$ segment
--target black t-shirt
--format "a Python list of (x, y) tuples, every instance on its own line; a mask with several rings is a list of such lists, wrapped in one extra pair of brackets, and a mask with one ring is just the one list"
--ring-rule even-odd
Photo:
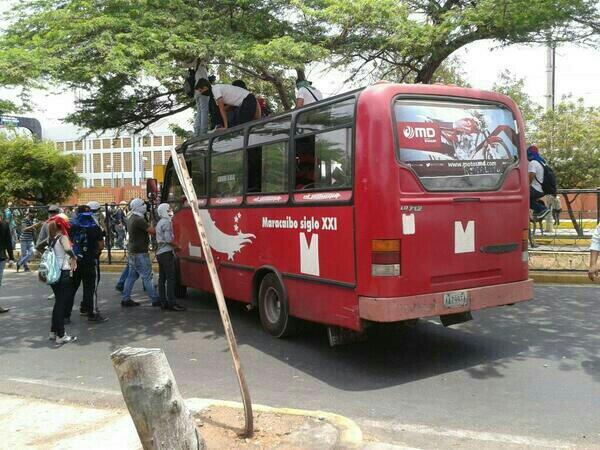
[(130, 254), (144, 253), (148, 253), (149, 243), (149, 237), (148, 233), (149, 223), (142, 217), (135, 215), (131, 215), (127, 222), (127, 227), (129, 235), (128, 250)]

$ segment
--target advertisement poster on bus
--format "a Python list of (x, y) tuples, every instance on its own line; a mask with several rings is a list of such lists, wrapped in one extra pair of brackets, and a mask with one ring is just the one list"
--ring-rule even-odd
[(500, 174), (504, 172), (505, 168), (518, 158), (518, 141), (514, 118), (510, 110), (498, 105), (479, 105), (447, 102), (399, 101), (395, 106), (398, 145), (401, 160), (422, 177), (466, 176), (473, 175)]

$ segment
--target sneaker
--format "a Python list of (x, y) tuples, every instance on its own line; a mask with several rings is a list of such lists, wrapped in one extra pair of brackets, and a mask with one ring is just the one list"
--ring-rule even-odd
[(47, 300), (51, 301), (55, 299), (55, 295), (53, 294), (52, 294), (48, 296), (47, 299)]
[(92, 315), (89, 315), (88, 317), (88, 321), (93, 322), (102, 323), (100, 322), (105, 322), (109, 320), (110, 319), (106, 317), (101, 315), (100, 313), (96, 313)]
[(56, 337), (56, 344), (59, 345), (60, 345), (71, 342), (75, 342), (77, 339), (77, 337), (75, 336), (69, 336), (69, 335), (65, 333), (63, 337)]
[(9, 312), (9, 309), (4, 308), (0, 307), (0, 313), (5, 313)]
[(133, 307), (140, 306), (140, 303), (137, 302), (130, 299), (130, 300), (125, 301), (121, 301), (121, 306), (124, 307)]
[(165, 309), (169, 310), (170, 311), (186, 311), (186, 308), (178, 304), (173, 304), (175, 305), (168, 305)]
[(48, 338), (48, 340), (56, 340), (56, 336), (57, 337), (55, 332), (50, 332)]
[(25, 264), (24, 267), (24, 273), (28, 273), (32, 271), (31, 270), (27, 264)]
[(119, 292), (123, 292), (124, 288), (124, 286), (117, 285), (116, 287), (115, 285), (115, 290)]

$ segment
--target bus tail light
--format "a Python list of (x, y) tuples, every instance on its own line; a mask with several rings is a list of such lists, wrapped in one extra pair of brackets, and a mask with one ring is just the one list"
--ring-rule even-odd
[(400, 276), (400, 270), (401, 253), (400, 248), (400, 240), (372, 240), (372, 252), (371, 256), (372, 266), (372, 276)]
[(523, 230), (522, 241), (522, 261), (524, 262), (528, 262), (528, 245), (529, 233), (529, 229), (525, 229)]

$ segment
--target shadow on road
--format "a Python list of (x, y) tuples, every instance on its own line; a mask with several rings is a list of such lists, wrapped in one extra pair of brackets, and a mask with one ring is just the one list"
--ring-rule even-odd
[[(280, 341), (263, 332), (256, 312), (248, 313), (240, 303), (230, 302), (230, 314), (243, 358), (257, 357), (247, 347), (274, 358), (331, 386), (348, 391), (365, 391), (383, 388), (465, 369), (474, 379), (503, 377), (503, 369), (509, 362), (527, 357), (553, 358), (560, 362), (561, 370), (583, 370), (596, 381), (600, 381), (600, 360), (597, 355), (600, 344), (600, 308), (591, 307), (593, 288), (573, 288), (567, 298), (558, 298), (552, 287), (538, 287), (536, 291), (537, 301), (478, 313), (475, 321), (450, 330), (432, 321), (421, 321), (416, 327), (374, 332), (368, 341), (335, 348), (328, 347), (324, 327), (312, 326), (301, 335)], [(79, 336), (78, 347), (85, 347), (101, 342), (106, 342), (112, 351), (125, 345), (147, 346), (143, 341), (152, 338), (152, 346), (160, 345), (155, 338), (165, 341), (184, 339), (187, 333), (198, 333), (194, 338), (215, 342), (223, 352), (227, 352), (223, 330), (214, 298), (193, 290), (184, 302), (188, 309), (185, 313), (164, 312), (150, 306), (122, 309), (119, 304), (121, 298), (113, 289), (114, 278), (104, 277), (101, 286), (101, 309), (112, 320), (103, 324), (89, 324), (77, 314), (81, 291), (75, 301), (73, 324), (68, 329)], [(0, 355), (19, 351), (23, 348), (48, 348), (52, 357), (61, 358), (62, 350), (46, 339), (49, 328), (52, 303), (46, 299), (50, 291), (31, 275), (6, 273), (0, 305), (13, 307), (13, 311), (0, 317)], [(148, 303), (138, 290), (138, 299)]]

